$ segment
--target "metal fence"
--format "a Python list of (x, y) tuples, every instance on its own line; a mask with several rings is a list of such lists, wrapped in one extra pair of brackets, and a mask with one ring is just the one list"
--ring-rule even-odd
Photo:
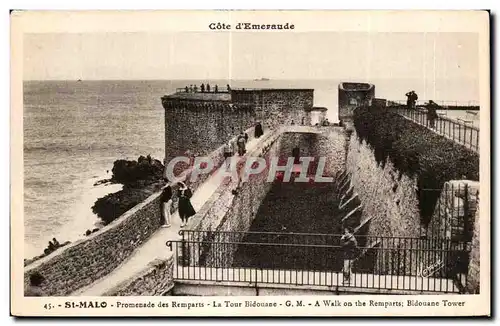
[[(438, 239), (427, 239), (403, 237), (388, 237), (356, 236), (357, 247), (347, 250), (341, 244), (341, 234), (334, 234), (251, 232), (230, 232), (184, 231), (180, 240), (166, 242), (173, 252), (176, 260), (175, 271), (175, 278), (179, 280), (194, 280), (307, 285), (312, 286), (340, 286), (350, 288), (362, 288), (377, 289), (381, 292), (395, 290), (438, 292), (461, 292), (466, 280), (469, 250), (466, 242)], [(349, 282), (345, 281), (344, 274), (346, 261), (352, 267)], [(211, 259), (199, 259), (209, 253)]]
[[(479, 108), (479, 101), (473, 100), (466, 101), (448, 100), (437, 100), (432, 102), (436, 103), (436, 104), (445, 108)], [(389, 106), (394, 105), (407, 105), (407, 100), (388, 100), (387, 103)], [(415, 103), (416, 106), (421, 106), (425, 105), (428, 101), (424, 100), (417, 100)]]
[(474, 151), (479, 152), (479, 128), (473, 126), (471, 121), (463, 120), (456, 120), (445, 117), (443, 115), (439, 115), (436, 119), (429, 119), (428, 116), (427, 111), (422, 109), (408, 109), (405, 107), (396, 107), (395, 109), (397, 113), (408, 118), (417, 123), (433, 130), (438, 133), (451, 139), (457, 143), (462, 145)]
[(202, 92), (200, 87), (201, 86), (197, 85), (196, 92), (194, 88), (188, 86), (183, 88), (176, 88), (176, 93), (229, 93), (230, 92), (228, 88), (227, 90), (227, 87), (218, 87), (217, 92), (214, 87), (215, 85), (210, 88), (210, 90), (204, 89), (203, 92)]

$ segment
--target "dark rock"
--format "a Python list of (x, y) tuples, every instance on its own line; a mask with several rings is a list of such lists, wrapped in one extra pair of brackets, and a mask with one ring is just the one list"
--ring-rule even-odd
[(164, 184), (163, 178), (164, 166), (159, 160), (154, 159), (150, 155), (146, 156), (140, 156), (137, 161), (119, 160), (115, 161), (113, 166), (111, 182), (124, 184), (124, 188), (120, 191), (110, 194), (98, 199), (92, 207), (92, 211), (100, 217), (104, 224), (107, 225), (130, 209), (143, 201), (152, 194), (160, 189)]

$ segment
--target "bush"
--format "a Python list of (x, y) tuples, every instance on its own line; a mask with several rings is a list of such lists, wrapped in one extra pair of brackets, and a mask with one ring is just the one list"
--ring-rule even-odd
[(479, 180), (479, 158), (478, 154), (422, 126), (415, 124), (394, 112), (387, 110), (387, 108), (373, 106), (368, 108), (359, 108), (354, 111), (353, 120), (360, 142), (364, 140), (373, 148), (375, 158), (379, 164), (384, 165), (386, 160), (390, 160), (401, 174), (405, 174), (411, 177), (417, 177), (419, 205), (422, 221), (426, 225), (431, 217), (440, 194), (440, 190), (447, 181), (460, 179)]

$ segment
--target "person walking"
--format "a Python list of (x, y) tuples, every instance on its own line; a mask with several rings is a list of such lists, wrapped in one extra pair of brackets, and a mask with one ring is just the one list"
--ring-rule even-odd
[(179, 204), (179, 215), (181, 219), (181, 228), (187, 224), (189, 217), (195, 215), (196, 213), (192, 205), (190, 200), (192, 196), (192, 192), (189, 187), (188, 188), (184, 182), (179, 182), (178, 184), (179, 188), (178, 192)]
[(344, 233), (341, 238), (342, 247), (344, 255), (343, 278), (344, 283), (349, 283), (351, 278), (352, 272), (352, 265), (354, 261), (358, 245), (353, 233), (349, 228), (345, 228)]
[(429, 103), (427, 105), (427, 116), (428, 126), (431, 128), (435, 128), (435, 122), (438, 117), (437, 110), (439, 106), (433, 101), (429, 99)]
[(171, 226), (171, 219), (172, 197), (172, 189), (170, 185), (169, 179), (165, 179), (166, 183), (166, 184), (162, 189), (162, 191), (160, 199), (161, 207), (160, 206), (162, 219), (161, 223), (161, 227), (166, 228), (167, 228)]
[(245, 154), (246, 150), (246, 145), (245, 134), (242, 130), (241, 132), (237, 139), (238, 153), (239, 156), (243, 156)]
[(263, 134), (263, 130), (262, 126), (260, 122), (258, 122), (255, 127), (254, 130), (254, 137), (256, 138), (260, 138)]
[(233, 145), (231, 140), (229, 140), (224, 146), (224, 159), (227, 167), (231, 166), (230, 165), (230, 159), (233, 155)]
[(210, 85), (208, 82), (206, 86), (206, 90), (209, 94), (210, 92)]
[(407, 98), (407, 109), (410, 109), (411, 107), (411, 98), (412, 96), (411, 91), (407, 92), (405, 95)]

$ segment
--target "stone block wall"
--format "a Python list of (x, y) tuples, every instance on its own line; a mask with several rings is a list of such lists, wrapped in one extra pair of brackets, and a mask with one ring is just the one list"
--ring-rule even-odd
[(480, 291), (480, 218), (479, 201), (478, 197), (477, 206), (478, 208), (474, 216), (474, 225), (472, 241), (471, 246), (470, 258), (468, 267), (467, 280), (466, 288), (468, 293), (474, 294), (478, 294)]
[(325, 128), (321, 128), (323, 132), (319, 134), (314, 143), (312, 144), (313, 150), (316, 154), (318, 159), (321, 157), (325, 157), (325, 163), (323, 176), (333, 176), (345, 169), (347, 149), (345, 145), (348, 137), (342, 127), (327, 127)]
[(416, 187), (416, 180), (400, 174), (390, 161), (386, 162), (385, 166), (380, 166), (376, 161), (372, 149), (364, 142), (360, 143), (354, 131), (349, 143), (349, 150), (347, 154), (346, 171), (350, 174), (352, 187), (358, 195), (363, 205), (363, 219), (371, 219), (366, 231), (367, 235), (415, 237), (420, 231), (420, 217)]
[(290, 124), (292, 120), (297, 124), (310, 122), (310, 110), (313, 106), (313, 96), (314, 90), (292, 89), (264, 89), (260, 90), (231, 90), (231, 100), (212, 100), (184, 99), (164, 97), (162, 101), (165, 111), (165, 137), (166, 141), (165, 148), (166, 158), (168, 162), (174, 157), (182, 155), (188, 150), (194, 155), (200, 156), (211, 152), (241, 131), (254, 126), (257, 121), (261, 121), (265, 129), (275, 129), (283, 125)]
[[(237, 187), (238, 182), (233, 180), (222, 184), (198, 213), (190, 219), (187, 230), (208, 231), (201, 235), (205, 239), (193, 238), (189, 240), (201, 241), (199, 240), (214, 241), (210, 236), (210, 231), (241, 231), (245, 232), (249, 229), (258, 208), (270, 188), (271, 184), (267, 182), (268, 170), (268, 165), (265, 170), (259, 174), (250, 177), (247, 182), (242, 182), (238, 188)], [(230, 245), (226, 245), (223, 250), (218, 246), (208, 246), (204, 247), (201, 245), (196, 248), (188, 250), (191, 255), (189, 259), (192, 265), (200, 264), (210, 266), (229, 266), (232, 261)], [(247, 153), (247, 157), (253, 157), (260, 156), (266, 159), (275, 154), (279, 146), (281, 131), (275, 131), (266, 135), (255, 149)], [(232, 236), (228, 235), (227, 241), (239, 241), (236, 234)], [(237, 195), (233, 194), (234, 189), (237, 189)], [(236, 250), (236, 245), (234, 245), (234, 250)]]
[(474, 227), (474, 217), (478, 208), (477, 203), (479, 192), (479, 182), (467, 180), (454, 180), (445, 183), (437, 203), (427, 231), (428, 237), (467, 241), (471, 241)]
[(130, 210), (118, 219), (86, 238), (70, 244), (48, 256), (41, 259), (27, 266), (24, 271), (25, 286), (28, 286), (30, 272), (39, 271), (45, 278), (42, 288), (48, 296), (66, 296), (78, 289), (91, 284), (95, 281), (109, 273), (129, 257), (133, 251), (145, 242), (160, 226), (160, 209), (159, 194), (154, 194), (145, 201)]
[[(267, 90), (262, 93), (262, 107), (260, 112), (261, 120), (265, 121), (271, 128), (273, 128), (279, 125), (286, 125), (291, 124), (292, 120), (297, 125), (302, 124), (302, 120), (305, 123), (310, 120), (310, 114), (309, 110), (313, 107), (313, 98), (314, 90)], [(259, 117), (259, 111), (257, 111), (257, 117)]]
[(231, 138), (239, 134), (240, 130), (245, 130), (251, 127), (255, 124), (255, 115), (253, 109), (248, 106), (234, 106), (227, 101), (164, 100), (165, 114), (165, 148), (166, 158), (169, 162), (173, 157), (184, 155), (188, 151), (193, 155), (202, 156), (213, 151)]
[(129, 279), (118, 285), (104, 294), (104, 296), (167, 296), (174, 286), (173, 273), (174, 261), (173, 256), (171, 253), (169, 256), (161, 259), (157, 259), (149, 263), (148, 266)]
[[(25, 285), (27, 285), (30, 273), (37, 270), (45, 277), (46, 281), (42, 288), (49, 296), (64, 296), (90, 284), (111, 272), (130, 256), (134, 250), (144, 243), (160, 226), (161, 216), (159, 199), (161, 192), (157, 192), (99, 231), (81, 240), (68, 245), (45, 257), (25, 267)], [(220, 147), (208, 155), (217, 167), (223, 163), (223, 147)], [(211, 174), (201, 174), (195, 182), (187, 182), (194, 193)], [(173, 211), (177, 210), (177, 186), (173, 184)], [(193, 169), (186, 169), (178, 181), (189, 179)], [(248, 128), (250, 139), (254, 137)]]
[[(354, 130), (349, 141), (346, 165), (346, 171), (350, 177), (350, 184), (362, 203), (360, 223), (365, 225), (359, 229), (359, 235), (394, 237), (416, 237), (420, 232), (420, 217), (416, 187), (416, 180), (400, 174), (389, 160), (385, 166), (381, 166), (376, 162), (373, 151), (363, 140), (361, 144)], [(395, 271), (415, 271), (416, 257), (408, 255), (398, 256), (399, 250), (392, 251), (378, 251), (376, 266), (377, 271), (381, 273), (391, 273)], [(393, 246), (402, 248), (410, 244), (396, 241)]]
[(235, 105), (250, 105), (254, 110), (256, 119), (273, 130), (282, 125), (289, 125), (292, 121), (298, 125), (304, 123), (304, 125), (309, 124), (311, 117), (310, 111), (313, 106), (314, 89), (257, 89), (255, 90), (233, 90), (231, 93), (232, 100)]

